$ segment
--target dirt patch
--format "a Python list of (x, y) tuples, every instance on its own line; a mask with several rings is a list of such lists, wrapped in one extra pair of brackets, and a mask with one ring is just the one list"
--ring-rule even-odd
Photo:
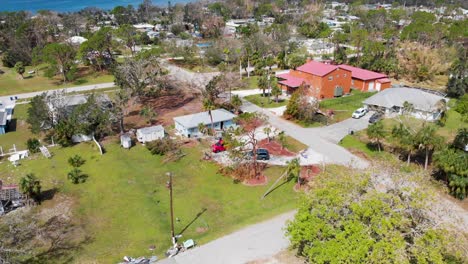
[(302, 166), (301, 169), (299, 183), (297, 183), (293, 186), (294, 191), (306, 191), (310, 189), (311, 187), (309, 183), (310, 182), (312, 181), (315, 176), (319, 174), (321, 170), (318, 166), (314, 165), (311, 165), (307, 166)]
[(208, 230), (208, 228), (206, 227), (197, 227), (196, 230), (196, 232), (200, 234), (203, 233), (207, 232)]
[[(156, 124), (161, 124), (165, 126), (172, 125), (174, 117), (201, 112), (203, 109), (201, 100), (196, 92), (179, 92), (166, 93), (156, 98), (148, 98), (142, 99), (141, 103), (134, 104), (128, 108), (129, 115), (124, 118), (126, 129), (136, 128), (148, 126)], [(150, 122), (139, 114), (143, 106), (149, 106), (156, 114), (156, 118)]]
[(270, 142), (268, 142), (268, 139), (262, 139), (258, 144), (258, 148), (263, 148), (268, 150), (271, 155), (280, 156), (286, 156), (291, 157), (297, 155), (285, 148), (282, 148), (281, 144), (274, 140), (270, 140)]
[(245, 180), (244, 183), (244, 185), (251, 186), (259, 186), (266, 185), (268, 181), (267, 177), (265, 175), (261, 175), (261, 176), (254, 178)]

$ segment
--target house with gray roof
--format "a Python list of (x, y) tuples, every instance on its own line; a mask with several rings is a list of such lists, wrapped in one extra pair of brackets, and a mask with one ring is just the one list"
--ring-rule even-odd
[(366, 99), (363, 103), (370, 109), (384, 112), (386, 115), (401, 114), (403, 113), (403, 109), (405, 102), (412, 104), (412, 111), (411, 115), (419, 119), (423, 119), (429, 121), (434, 121), (439, 119), (443, 113), (442, 104), (447, 102), (448, 98), (434, 92), (430, 92), (420, 89), (405, 87), (399, 88), (391, 88), (380, 92)]
[(236, 116), (236, 115), (224, 109), (218, 109), (210, 111), (212, 112), (212, 121), (208, 111), (194, 114), (177, 117), (173, 118), (175, 123), (175, 128), (178, 133), (187, 137), (196, 137), (201, 133), (198, 129), (199, 125), (201, 124), (207, 127), (211, 127), (211, 123), (213, 122), (213, 126), (215, 130), (223, 130), (231, 127), (235, 127), (235, 124), (233, 120)]

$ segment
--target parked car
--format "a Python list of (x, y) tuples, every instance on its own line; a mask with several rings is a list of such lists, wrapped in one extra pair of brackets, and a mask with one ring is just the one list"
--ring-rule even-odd
[(352, 115), (352, 118), (354, 118), (358, 119), (362, 117), (368, 112), (367, 108), (362, 107), (362, 108), (357, 109)]
[(212, 152), (217, 153), (221, 152), (226, 151), (226, 149), (224, 145), (224, 141), (220, 138), (216, 143), (211, 146), (212, 148)]
[(374, 113), (371, 117), (370, 116), (369, 123), (373, 123), (377, 122), (383, 118), (383, 114), (378, 112)]
[[(268, 160), (270, 159), (269, 150), (260, 148), (256, 150), (257, 156), (256, 154), (256, 159), (259, 160)], [(248, 156), (251, 158), (253, 156), (253, 152), (251, 150), (249, 153), (248, 151)]]

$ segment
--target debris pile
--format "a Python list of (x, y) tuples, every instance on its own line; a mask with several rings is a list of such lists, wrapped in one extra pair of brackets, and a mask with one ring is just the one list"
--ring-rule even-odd
[(20, 207), (24, 206), (24, 197), (19, 190), (19, 187), (16, 185), (3, 185), (3, 183), (0, 179), (0, 216), (16, 209)]

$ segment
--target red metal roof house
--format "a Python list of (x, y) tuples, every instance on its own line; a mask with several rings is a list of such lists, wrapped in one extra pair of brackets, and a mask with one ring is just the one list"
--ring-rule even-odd
[(332, 65), (314, 61), (310, 61), (288, 73), (278, 75), (278, 84), (286, 93), (291, 94), (302, 85), (306, 88), (309, 95), (319, 99), (330, 98), (341, 96), (350, 92), (351, 88), (363, 91), (379, 91), (390, 87), (390, 81), (385, 74), (378, 73), (346, 65)]

